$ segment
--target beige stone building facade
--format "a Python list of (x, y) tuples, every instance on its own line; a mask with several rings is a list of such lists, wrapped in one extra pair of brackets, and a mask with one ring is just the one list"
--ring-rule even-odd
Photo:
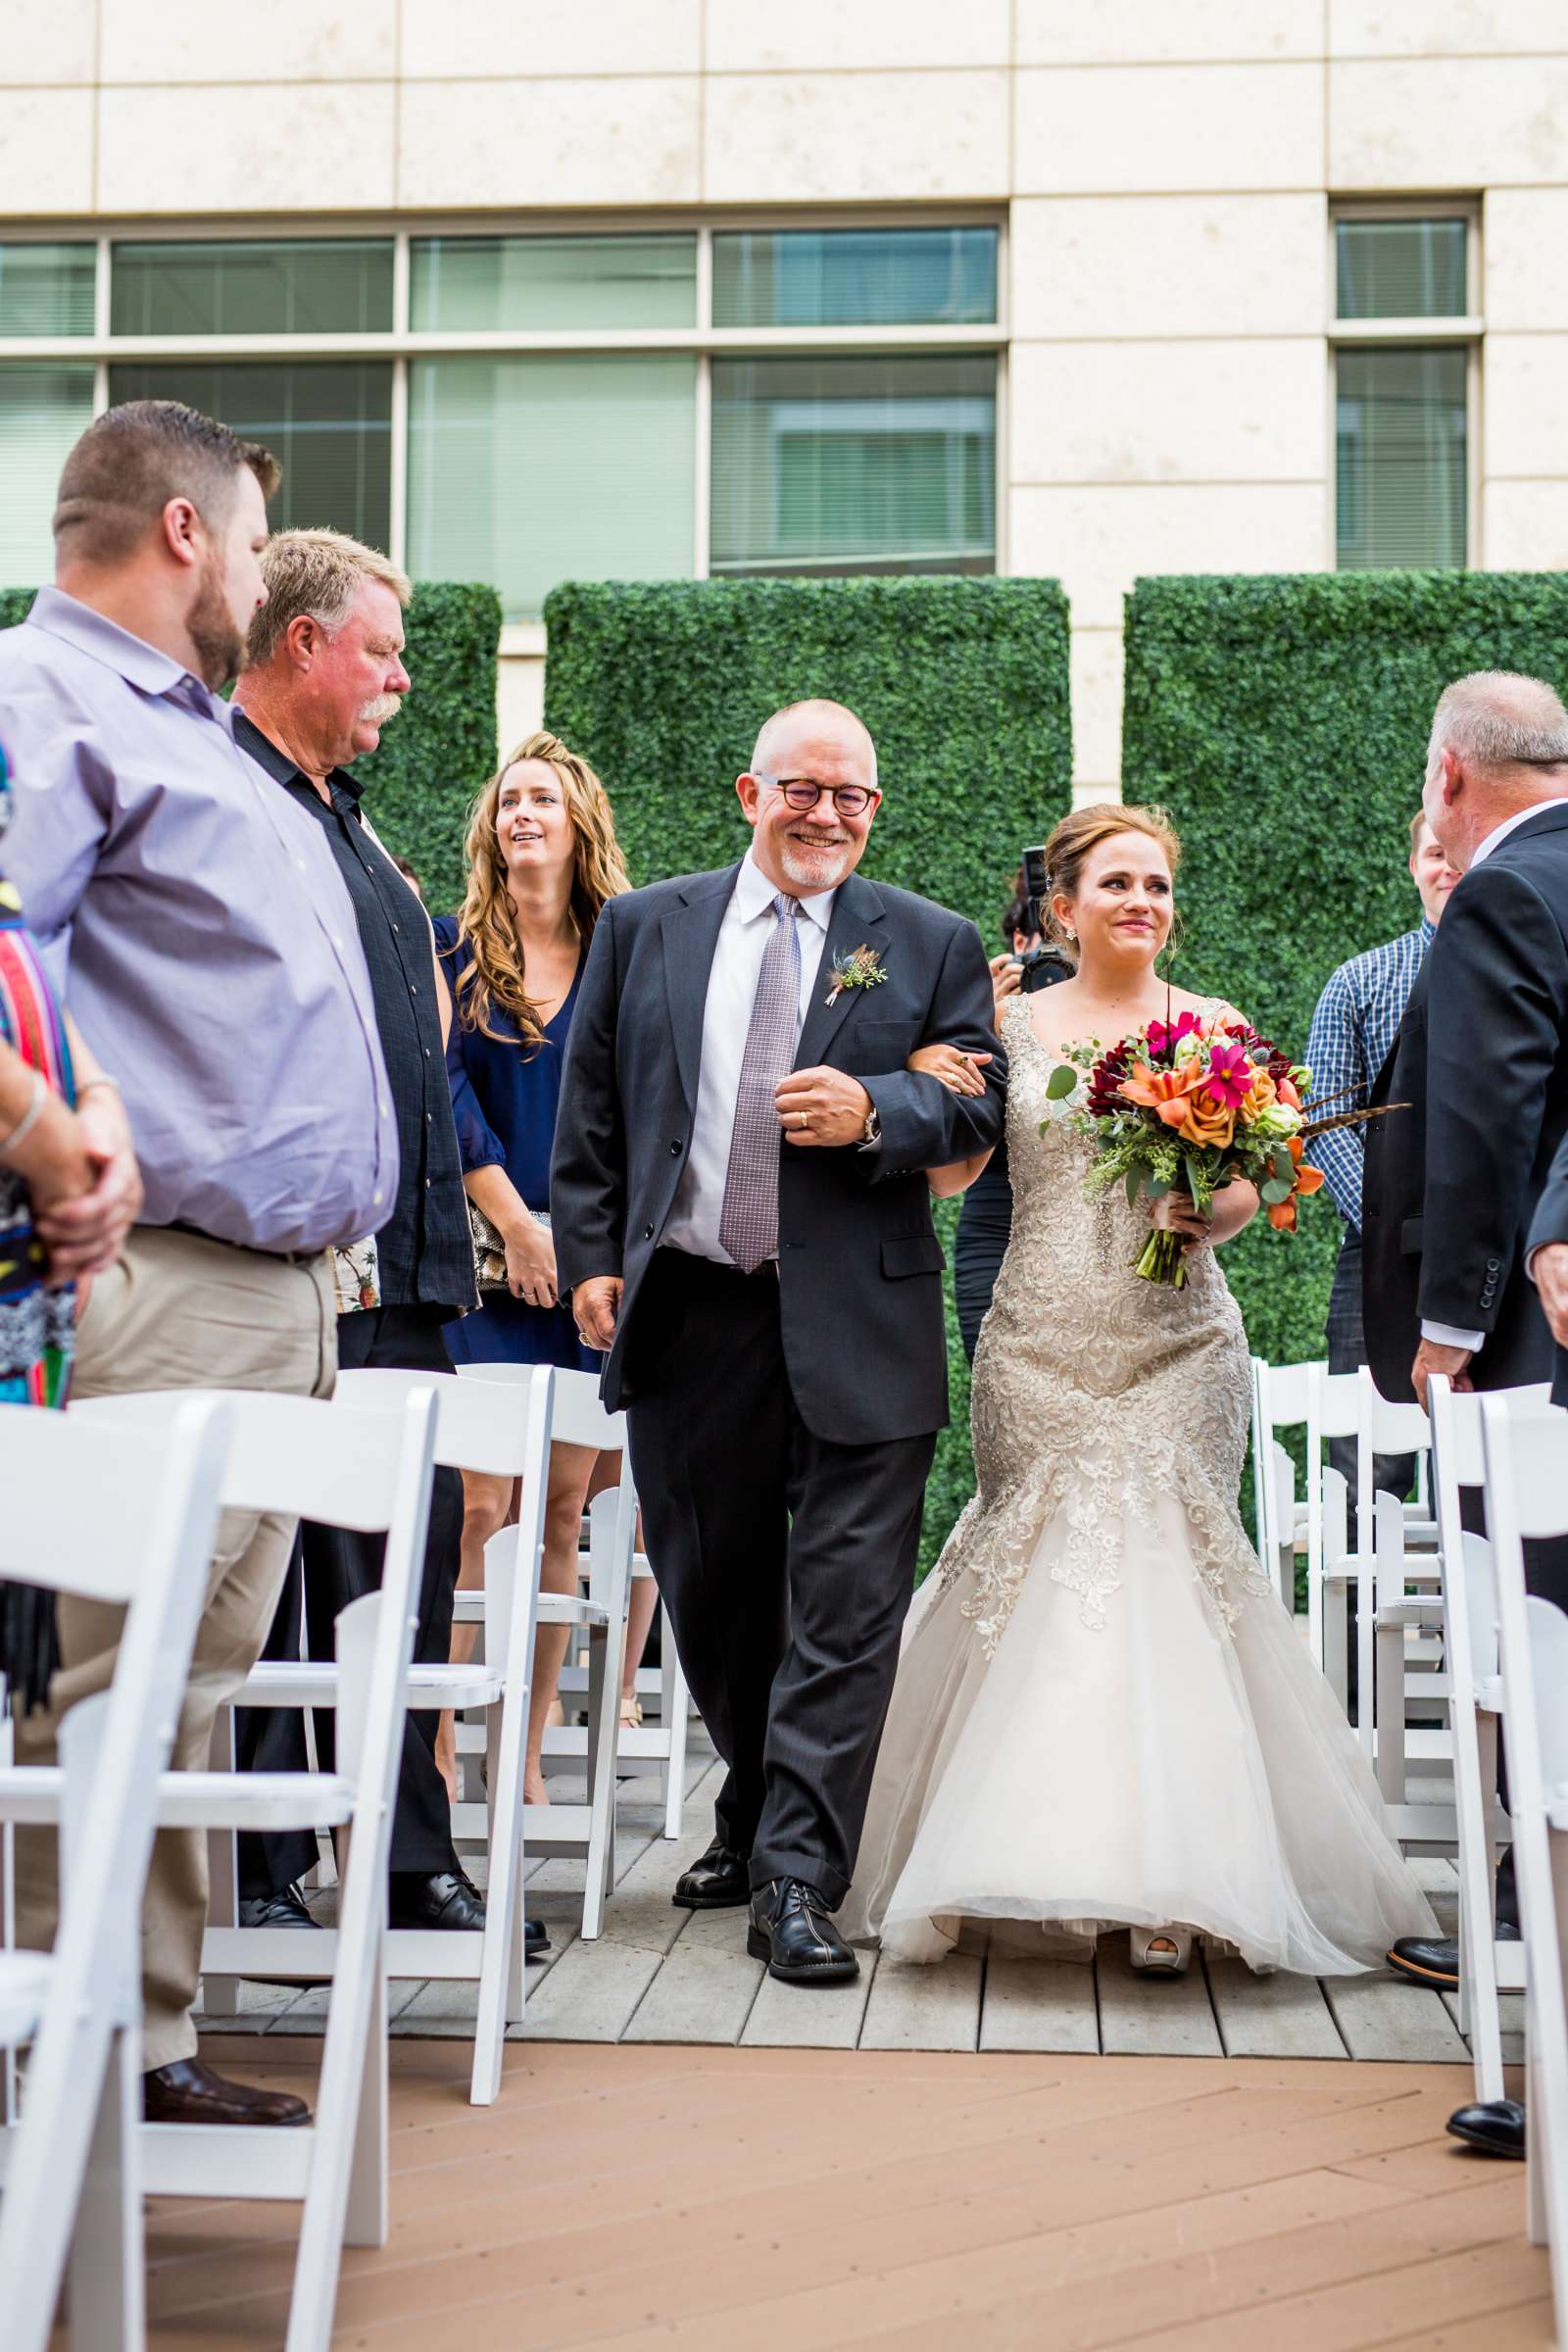
[(1085, 794), (1117, 785), (1122, 596), (1139, 572), (1299, 569), (1405, 563), (1554, 568), (1568, 550), (1568, 0), (271, 0), (264, 10), (173, 0), (0, 0), (0, 586), (44, 576), (52, 475), (80, 423), (112, 398), (179, 393), (272, 440), (287, 464), (284, 520), (333, 520), (385, 543), (418, 574), (494, 578), (506, 603), (502, 725), (514, 738), (540, 709), (543, 597), (558, 578), (945, 570), (1056, 574), (1072, 597), (1076, 775)]

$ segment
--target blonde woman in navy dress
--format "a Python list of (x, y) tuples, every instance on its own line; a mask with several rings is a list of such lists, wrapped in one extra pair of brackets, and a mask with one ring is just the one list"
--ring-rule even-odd
[[(461, 914), (436, 918), (435, 935), (455, 1007), (448, 1048), (448, 1063), (466, 1190), (505, 1242), (506, 1288), (483, 1290), (480, 1309), (445, 1329), (454, 1363), (541, 1362), (597, 1373), (602, 1359), (582, 1346), (557, 1289), (554, 1242), (548, 1222), (549, 1170), (565, 1045), (593, 927), (606, 901), (630, 887), (607, 794), (588, 764), (548, 732), (538, 732), (514, 751), (473, 806), (466, 841), (468, 882)], [(591, 1448), (558, 1445), (552, 1453), (543, 1582), (549, 1592), (575, 1590), (578, 1526), (598, 1458)], [(506, 1479), (466, 1473), (461, 1589), (482, 1585), (484, 1544), (507, 1520), (514, 1496)], [(542, 1627), (537, 1639), (527, 1753), (527, 1801), (547, 1801), (540, 1757), (543, 1729), (554, 1705), (566, 1629)], [(438, 1755), (450, 1780), (455, 1778), (449, 1718), (444, 1718)], [(472, 1631), (458, 1628), (453, 1654), (466, 1656)]]

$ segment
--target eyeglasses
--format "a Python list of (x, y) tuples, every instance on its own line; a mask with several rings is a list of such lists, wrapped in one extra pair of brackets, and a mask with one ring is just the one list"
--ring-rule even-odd
[(824, 795), (831, 798), (838, 813), (847, 817), (858, 816), (880, 802), (880, 791), (858, 786), (829, 787), (808, 778), (778, 778), (754, 770), (757, 781), (778, 788), (790, 808), (802, 813), (814, 809)]

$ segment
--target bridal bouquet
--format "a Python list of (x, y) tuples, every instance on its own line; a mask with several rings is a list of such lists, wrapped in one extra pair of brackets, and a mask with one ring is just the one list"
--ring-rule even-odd
[[(1298, 1200), (1316, 1191), (1325, 1179), (1302, 1159), (1304, 1143), (1320, 1132), (1368, 1117), (1364, 1110), (1309, 1120), (1310, 1072), (1246, 1024), (1185, 1010), (1173, 1019), (1154, 1020), (1105, 1053), (1093, 1043), (1070, 1049), (1047, 1085), (1051, 1100), (1065, 1101), (1087, 1080), (1085, 1104), (1073, 1123), (1097, 1145), (1097, 1159), (1088, 1184), (1093, 1195), (1123, 1181), (1129, 1203), (1185, 1190), (1200, 1213), (1209, 1211), (1215, 1191), (1238, 1177), (1257, 1185), (1271, 1226), (1294, 1232)], [(1140, 1277), (1179, 1289), (1186, 1283), (1182, 1235), (1155, 1229), (1133, 1268)]]

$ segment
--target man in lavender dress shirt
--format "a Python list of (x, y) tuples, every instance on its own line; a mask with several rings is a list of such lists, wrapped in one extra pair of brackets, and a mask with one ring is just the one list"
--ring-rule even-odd
[[(258, 561), (278, 467), (270, 455), (180, 404), (138, 401), (99, 416), (67, 458), (55, 518), (56, 576), (21, 626), (0, 634), (0, 712), (17, 776), (7, 863), (78, 1026), (120, 1087), (146, 1185), (145, 1206), (120, 1263), (95, 1283), (79, 1328), (76, 1396), (208, 1385), (327, 1396), (336, 1377), (335, 1313), (328, 1248), (377, 1230), (396, 1197), (399, 1150), (365, 961), (347, 893), (321, 830), (239, 750), (220, 690), (238, 673), (247, 624), (267, 594)], [(148, 1881), (143, 1935), (147, 2115), (153, 2120), (294, 2124), (307, 2115), (301, 2101), (228, 2082), (199, 2062), (192, 2015), (207, 1908), (206, 1845), (199, 1834), (162, 1833)], [(295, 1531), (287, 1518), (225, 1512), (173, 1758), (181, 1769), (204, 1765), (217, 1707), (242, 1684), (266, 1638)], [(50, 1712), (18, 1725), (26, 1760), (52, 1757), (57, 1715), (111, 1678), (118, 1628), (113, 1613), (86, 1602), (64, 1603)], [(23, 1941), (53, 1939), (54, 1840), (33, 1832), (19, 1862)]]

